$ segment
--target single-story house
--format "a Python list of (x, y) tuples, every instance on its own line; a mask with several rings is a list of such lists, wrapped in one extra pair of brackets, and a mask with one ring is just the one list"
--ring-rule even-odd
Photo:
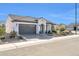
[[(75, 24), (74, 26), (74, 24), (69, 24), (71, 25), (67, 25), (66, 28), (67, 30), (74, 31)], [(77, 31), (79, 31), (79, 24), (76, 25), (77, 27)]]
[(38, 18), (33, 17), (29, 16), (21, 16), (10, 14), (9, 14), (7, 19), (6, 26), (6, 33), (10, 33), (10, 32), (14, 31), (18, 34), (16, 35), (24, 34), (22, 35), (27, 34), (40, 34), (40, 33), (44, 34), (48, 32), (49, 30), (51, 33), (52, 29), (52, 26), (55, 25), (51, 22), (50, 22), (46, 19), (42, 17)]

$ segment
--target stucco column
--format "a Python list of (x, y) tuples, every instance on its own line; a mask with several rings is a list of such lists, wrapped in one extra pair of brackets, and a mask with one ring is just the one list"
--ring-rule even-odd
[(38, 23), (36, 26), (36, 34), (39, 34), (40, 30), (40, 25)]
[(52, 31), (51, 28), (51, 24), (47, 24), (47, 32)]
[(46, 24), (44, 24), (44, 35), (46, 32)]
[(19, 23), (18, 25), (17, 23), (16, 28), (17, 35), (19, 35)]
[(15, 31), (18, 36), (19, 34), (19, 24), (17, 23), (13, 23), (13, 26), (12, 31)]

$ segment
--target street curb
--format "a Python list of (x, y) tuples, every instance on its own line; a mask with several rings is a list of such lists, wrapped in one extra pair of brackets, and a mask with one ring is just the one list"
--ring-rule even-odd
[(22, 42), (16, 43), (12, 43), (0, 45), (0, 51), (12, 50), (13, 49), (19, 48), (26, 47), (39, 44), (51, 42), (58, 40), (64, 40), (72, 38), (79, 37), (79, 35), (72, 35), (70, 36), (65, 36), (59, 37), (55, 37), (49, 40), (43, 40), (31, 41)]

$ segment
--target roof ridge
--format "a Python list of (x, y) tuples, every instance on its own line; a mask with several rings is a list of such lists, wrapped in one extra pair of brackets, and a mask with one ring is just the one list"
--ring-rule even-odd
[(28, 17), (35, 18), (37, 17), (28, 16), (24, 16), (12, 14), (7, 14), (10, 16), (22, 17)]

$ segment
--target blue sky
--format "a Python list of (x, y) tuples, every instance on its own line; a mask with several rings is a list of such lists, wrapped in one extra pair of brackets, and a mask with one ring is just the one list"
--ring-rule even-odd
[[(38, 4), (34, 3), (36, 4), (33, 3), (29, 4), (31, 3), (26, 4), (28, 3), (23, 4), (25, 3), (11, 3), (7, 4), (5, 3), (3, 4), (4, 3), (0, 4), (0, 21), (1, 21), (5, 22), (7, 19), (8, 14), (13, 14), (25, 16), (41, 17), (43, 17), (47, 19), (52, 22), (60, 24), (58, 23), (70, 24), (68, 23), (73, 23), (74, 21), (75, 14), (74, 10), (75, 12), (74, 6), (75, 8), (74, 4), (69, 3), (71, 4), (66, 3), (64, 4), (65, 3), (61, 4), (63, 3), (57, 4), (59, 3), (55, 4), (57, 3), (50, 3), (52, 4), (46, 3), (42, 3), (44, 4), (40, 3), (39, 4), (37, 3)], [(78, 5), (78, 15), (79, 13), (79, 3)], [(79, 20), (79, 14), (78, 16), (78, 22)]]

